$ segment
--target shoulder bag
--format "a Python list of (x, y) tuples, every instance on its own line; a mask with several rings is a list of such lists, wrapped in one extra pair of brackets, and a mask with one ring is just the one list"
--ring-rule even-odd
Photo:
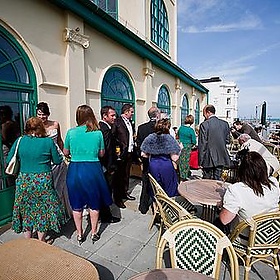
[(18, 158), (17, 155), (19, 144), (21, 140), (22, 137), (20, 137), (17, 143), (14, 154), (12, 157), (5, 170), (5, 173), (10, 175), (14, 175), (14, 176), (18, 174), (19, 173), (20, 163)]

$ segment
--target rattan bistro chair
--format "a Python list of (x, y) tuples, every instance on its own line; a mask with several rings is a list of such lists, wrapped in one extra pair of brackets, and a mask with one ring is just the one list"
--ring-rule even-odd
[[(245, 267), (244, 279), (249, 279), (249, 273), (253, 264), (259, 261), (261, 261), (273, 266), (278, 280), (280, 279), (279, 266), (278, 256), (277, 255), (280, 248), (280, 212), (278, 211), (254, 216), (251, 220), (245, 221), (240, 222), (232, 233), (229, 237), (234, 247), (238, 257), (242, 260)], [(249, 230), (248, 244), (246, 245), (242, 242), (240, 236), (245, 230)]]
[(219, 279), (222, 262), (222, 256), (225, 249), (229, 259), (231, 279), (238, 280), (239, 278), (239, 270), (237, 257), (230, 241), (223, 232), (208, 222), (197, 219), (188, 219), (177, 223), (164, 232), (161, 238), (157, 249), (156, 262), (156, 268), (162, 268), (164, 260), (165, 262), (170, 256), (170, 264), (172, 268), (188, 269), (214, 278)]
[[(171, 199), (181, 206), (183, 208), (192, 215), (195, 214), (195, 207), (187, 200), (181, 196), (176, 196), (171, 198), (169, 197), (168, 196), (164, 190), (156, 180), (149, 172), (148, 175), (152, 189), (153, 195), (155, 197), (159, 194), (160, 194), (170, 199)], [(149, 225), (149, 230), (151, 230), (151, 229), (155, 223), (156, 217), (156, 216), (160, 214), (158, 208), (158, 204), (155, 200), (154, 207), (154, 212), (153, 216)]]

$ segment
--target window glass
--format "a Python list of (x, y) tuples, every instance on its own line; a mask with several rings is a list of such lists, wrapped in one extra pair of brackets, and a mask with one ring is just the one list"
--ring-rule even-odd
[(169, 26), (167, 12), (163, 1), (161, 0), (152, 0), (151, 3), (151, 40), (163, 50), (167, 53), (169, 53)]
[(186, 93), (183, 97), (182, 101), (181, 112), (181, 124), (184, 124), (185, 120), (185, 118), (189, 113), (189, 105)]
[(162, 86), (159, 91), (158, 98), (157, 107), (160, 109), (161, 113), (167, 113), (165, 114), (170, 115), (171, 111), (170, 106), (170, 100), (169, 93), (166, 87), (164, 86)]
[(92, 2), (107, 13), (111, 16), (116, 19), (118, 18), (117, 7), (117, 0), (89, 0)]
[(200, 122), (200, 107), (199, 100), (196, 101), (195, 110), (195, 125), (198, 125)]
[(129, 103), (134, 104), (134, 93), (132, 85), (130, 80), (128, 76), (121, 68), (114, 67), (109, 69), (105, 75), (102, 84), (101, 94), (102, 106), (109, 105), (115, 108), (116, 112), (120, 115), (122, 104)]
[[(0, 120), (1, 124), (0, 135), (0, 145), (2, 148), (0, 151), (0, 190), (15, 185), (15, 177), (6, 175), (4, 171), (6, 166), (6, 159), (9, 151), (13, 143), (19, 135), (23, 134), (24, 126), (25, 122), (35, 110), (34, 105), (36, 83), (33, 69), (28, 58), (16, 40), (4, 29), (0, 25)], [(30, 73), (32, 73), (33, 80), (31, 82)]]

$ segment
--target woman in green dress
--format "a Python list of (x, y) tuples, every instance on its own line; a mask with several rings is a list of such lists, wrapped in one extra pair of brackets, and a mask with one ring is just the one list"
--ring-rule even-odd
[(193, 115), (187, 115), (185, 119), (185, 125), (180, 126), (179, 130), (178, 131), (178, 135), (179, 141), (183, 144), (183, 148), (180, 155), (179, 162), (179, 166), (180, 180), (183, 181), (187, 180), (187, 179), (190, 175), (190, 168), (189, 163), (191, 150), (194, 145), (196, 145), (196, 138), (194, 130), (191, 126), (194, 122), (194, 118)]
[(59, 201), (57, 194), (53, 187), (53, 183), (51, 171), (51, 162), (59, 165), (62, 161), (62, 157), (58, 152), (54, 142), (51, 138), (47, 137), (45, 129), (42, 120), (36, 117), (33, 117), (27, 120), (25, 128), (25, 134), (22, 138), (15, 141), (8, 155), (7, 162), (10, 161), (14, 153), (17, 142), (20, 141), (17, 154), (20, 162), (20, 171), (16, 181), (16, 185), (15, 198), (13, 210), (12, 227), (16, 233), (24, 232), (25, 238), (31, 238), (33, 232), (37, 232), (38, 240), (45, 241), (45, 233), (49, 230), (60, 231), (60, 226), (64, 221), (64, 215), (63, 208)]

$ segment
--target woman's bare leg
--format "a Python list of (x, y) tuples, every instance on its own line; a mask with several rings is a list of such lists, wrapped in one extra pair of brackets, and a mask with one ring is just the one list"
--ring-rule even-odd
[(39, 240), (45, 242), (45, 232), (41, 232), (37, 231), (38, 237)]
[(92, 230), (92, 234), (96, 234), (97, 233), (97, 229), (99, 214), (99, 210), (94, 210), (90, 209), (90, 217)]
[(31, 238), (32, 233), (30, 232), (32, 231), (25, 231), (24, 234), (24, 236), (26, 239)]
[(79, 236), (82, 236), (83, 235), (82, 222), (82, 211), (73, 211), (73, 216), (77, 232), (78, 237)]

